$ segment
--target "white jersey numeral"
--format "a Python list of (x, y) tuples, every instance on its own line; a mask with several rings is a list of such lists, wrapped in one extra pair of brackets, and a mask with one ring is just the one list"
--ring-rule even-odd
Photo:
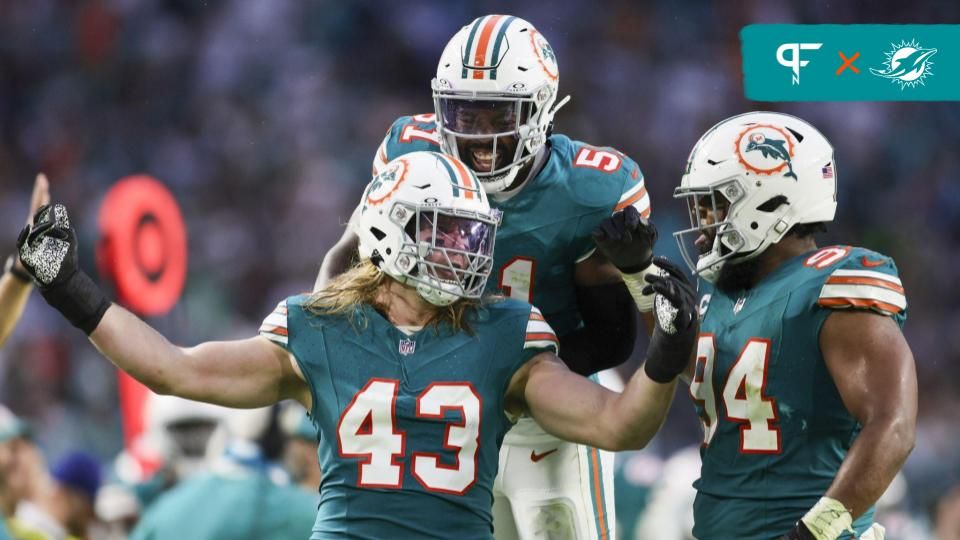
[(715, 342), (713, 334), (703, 334), (698, 338), (696, 362), (693, 377), (690, 383), (689, 391), (692, 399), (703, 408), (700, 419), (704, 430), (704, 437), (703, 444), (708, 445), (716, 430), (718, 418), (712, 380), (715, 356)]
[[(740, 452), (746, 454), (759, 454), (780, 453), (782, 449), (780, 430), (776, 423), (778, 418), (775, 400), (765, 394), (771, 345), (770, 339), (750, 338), (731, 367), (723, 386), (721, 396), (727, 421), (740, 423)], [(698, 340), (696, 367), (690, 386), (690, 397), (704, 409), (701, 418), (704, 428), (704, 445), (708, 445), (716, 432), (718, 413), (712, 379), (716, 358), (715, 336), (703, 333)]]
[(724, 387), (723, 396), (727, 419), (745, 424), (740, 427), (740, 449), (742, 453), (780, 453), (780, 429), (776, 427), (777, 415), (773, 399), (764, 395), (771, 344), (769, 339), (751, 338), (744, 347), (731, 369)]
[[(357, 482), (360, 487), (383, 488), (401, 488), (403, 481), (403, 464), (400, 458), (406, 454), (405, 433), (398, 430), (396, 419), (396, 400), (400, 382), (396, 380), (371, 379), (354, 397), (341, 416), (338, 428), (339, 454), (343, 457), (361, 458)], [(432, 453), (414, 453), (412, 474), (426, 490), (455, 494), (463, 494), (476, 483), (481, 413), (481, 399), (470, 383), (453, 383), (435, 383), (422, 392), (416, 400), (416, 416), (424, 418), (443, 419), (447, 411), (460, 411), (463, 420), (447, 425), (443, 442), (444, 449), (457, 451), (455, 465), (441, 464), (441, 455)]]
[(372, 379), (356, 394), (341, 416), (338, 427), (339, 452), (341, 456), (361, 458), (357, 484), (362, 487), (390, 487), (399, 488), (402, 482), (403, 465), (396, 459), (404, 453), (404, 435), (396, 431), (395, 408), (399, 382), (394, 380)]
[(471, 385), (461, 384), (435, 383), (421, 394), (417, 402), (417, 416), (428, 418), (443, 419), (445, 412), (449, 410), (459, 410), (463, 419), (463, 423), (451, 423), (446, 430), (444, 444), (445, 449), (457, 449), (457, 456), (455, 465), (442, 465), (440, 454), (424, 453), (413, 455), (413, 476), (428, 490), (461, 495), (467, 491), (475, 482), (477, 477), (477, 458), (479, 447), (479, 425), (481, 406), (481, 401)]
[(524, 301), (528, 303), (534, 302), (532, 296), (536, 264), (535, 260), (527, 257), (515, 257), (509, 261), (501, 268), (498, 285), (503, 294), (511, 298)]
[(579, 167), (585, 167), (597, 169), (607, 173), (615, 172), (621, 166), (622, 160), (618, 154), (608, 151), (590, 148), (581, 148), (575, 157), (573, 165)]
[(402, 129), (399, 139), (400, 143), (409, 143), (415, 140), (420, 140), (432, 143), (438, 145), (440, 144), (439, 136), (435, 129), (422, 129), (414, 124), (407, 124)]

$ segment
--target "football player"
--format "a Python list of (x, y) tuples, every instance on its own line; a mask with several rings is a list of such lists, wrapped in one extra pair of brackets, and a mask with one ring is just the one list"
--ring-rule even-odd
[[(238, 408), (262, 407), (290, 397), (305, 406), (321, 436), (319, 456), (324, 474), (313, 538), (492, 538), (492, 492), (500, 445), (514, 415), (528, 414), (553, 436), (611, 450), (643, 447), (663, 422), (679, 375), (685, 369), (696, 338), (696, 298), (692, 287), (675, 268), (665, 275), (647, 275), (648, 293), (654, 293), (657, 316), (645, 363), (619, 395), (570, 371), (556, 355), (557, 336), (537, 309), (522, 301), (481, 297), (492, 266), (497, 219), (476, 176), (457, 160), (441, 153), (417, 152), (393, 160), (376, 176), (365, 191), (354, 227), (360, 238), (361, 262), (316, 294), (287, 298), (265, 320), (258, 336), (246, 340), (205, 343), (191, 348), (179, 348), (126, 310), (110, 303), (77, 263), (77, 239), (62, 205), (42, 207), (18, 239), (20, 258), (39, 285), (44, 298), (87, 335), (106, 357), (156, 392)], [(616, 227), (605, 245), (650, 262), (653, 247), (628, 227)]]
[(813, 236), (835, 217), (837, 176), (833, 147), (817, 129), (799, 118), (780, 113), (754, 112), (726, 119), (707, 131), (693, 149), (675, 197), (688, 201), (692, 227), (675, 233), (690, 265), (710, 286), (701, 299), (701, 325), (689, 390), (704, 426), (701, 475), (697, 481), (693, 536), (706, 539), (796, 539), (879, 538), (880, 526), (873, 526), (873, 506), (900, 468), (914, 445), (917, 404), (917, 387), (913, 355), (901, 331), (908, 310), (905, 293), (893, 259), (868, 249), (847, 245), (818, 247)]
[[(494, 208), (503, 212), (489, 289), (538, 306), (559, 337), (565, 363), (578, 374), (589, 375), (621, 363), (631, 355), (636, 337), (636, 310), (617, 267), (596, 251), (591, 232), (612, 213), (632, 206), (643, 218), (650, 215), (650, 202), (639, 166), (631, 159), (613, 148), (592, 146), (553, 132), (553, 117), (570, 97), (559, 99), (559, 74), (556, 56), (548, 41), (528, 21), (508, 15), (487, 15), (461, 28), (443, 50), (432, 85), (434, 113), (400, 117), (389, 129), (373, 160), (375, 175), (389, 161), (407, 153), (424, 150), (439, 151), (457, 157), (476, 173)], [(494, 489), (497, 539), (537, 538), (537, 531), (552, 530), (561, 537), (614, 539), (613, 455), (585, 446), (565, 443), (544, 433), (530, 418), (522, 418), (507, 435), (501, 457), (501, 473)], [(333, 276), (343, 271), (357, 252), (357, 236), (349, 227), (342, 240), (325, 256), (315, 288), (320, 290)], [(629, 285), (637, 291), (640, 311), (649, 313), (653, 297), (642, 295), (643, 276), (655, 267), (623, 267)], [(655, 234), (644, 221), (644, 228), (634, 233)]]

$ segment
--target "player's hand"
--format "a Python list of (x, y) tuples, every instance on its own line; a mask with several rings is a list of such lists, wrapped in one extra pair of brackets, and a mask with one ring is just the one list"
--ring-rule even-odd
[(815, 536), (813, 535), (802, 521), (798, 521), (790, 531), (784, 535), (778, 538), (778, 540), (817, 540)]
[(647, 351), (647, 359), (644, 365), (645, 372), (652, 380), (662, 383), (669, 383), (686, 369), (696, 341), (698, 331), (697, 294), (689, 278), (680, 267), (664, 257), (657, 257), (655, 263), (661, 271), (661, 275), (647, 274), (644, 279), (650, 284), (643, 290), (644, 294), (656, 293), (653, 310), (655, 326)]
[(70, 225), (66, 209), (61, 203), (54, 206), (42, 205), (34, 214), (32, 223), (27, 225), (18, 236), (17, 245), (20, 259), (26, 270), (37, 282), (42, 287), (48, 287), (68, 280), (77, 270), (78, 264), (76, 236)]
[(49, 304), (60, 311), (71, 323), (89, 334), (96, 328), (110, 304), (97, 286), (79, 267), (76, 234), (70, 224), (66, 208), (61, 204), (41, 206), (34, 215), (32, 223), (27, 225), (18, 236), (17, 244), (19, 257), (26, 270), (40, 286), (40, 292)]
[(657, 239), (657, 229), (648, 219), (641, 216), (635, 207), (628, 206), (623, 210), (617, 212), (605, 219), (593, 230), (592, 235), (598, 250), (622, 272), (626, 274), (638, 273), (648, 268), (653, 258), (653, 247)]

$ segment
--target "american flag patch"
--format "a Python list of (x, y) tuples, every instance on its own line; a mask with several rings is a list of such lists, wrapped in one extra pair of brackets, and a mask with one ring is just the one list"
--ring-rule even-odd
[(832, 164), (828, 164), (822, 168), (822, 177), (825, 179), (834, 179), (834, 174)]

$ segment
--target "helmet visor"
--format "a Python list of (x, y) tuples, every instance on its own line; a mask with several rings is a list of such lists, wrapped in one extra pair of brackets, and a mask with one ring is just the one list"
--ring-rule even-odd
[(493, 250), (497, 224), (494, 219), (475, 213), (450, 213), (441, 209), (420, 208), (417, 213), (417, 229), (411, 236), (415, 239), (419, 258), (415, 280), (434, 285), (445, 284), (443, 289), (459, 296), (469, 298), (479, 298), (482, 294), (493, 263)]
[(479, 100), (448, 97), (439, 97), (441, 120), (445, 129), (464, 135), (501, 135), (513, 133), (518, 129), (520, 124), (525, 123), (529, 114), (529, 103), (525, 103), (518, 100), (495, 100), (489, 99)]
[(528, 124), (534, 104), (528, 99), (509, 97), (500, 98), (470, 99), (461, 96), (441, 95), (437, 97), (438, 121), (451, 153), (466, 163), (478, 174), (495, 175), (504, 172), (520, 160), (523, 148), (520, 126)]

